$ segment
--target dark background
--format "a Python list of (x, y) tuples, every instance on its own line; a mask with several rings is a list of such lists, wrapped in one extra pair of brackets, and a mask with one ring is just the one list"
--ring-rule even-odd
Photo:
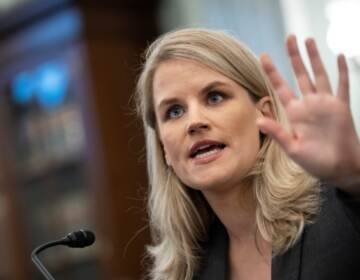
[(131, 99), (140, 63), (140, 55), (148, 43), (159, 33), (155, 17), (158, 2), (137, 0), (119, 1), (88, 1), (42, 0), (38, 1), (25, 1), (9, 9), (0, 16), (0, 245), (0, 279), (43, 279), (30, 261), (30, 251), (41, 243), (59, 238), (71, 231), (81, 228), (89, 228), (96, 233), (97, 241), (94, 246), (84, 249), (52, 248), (40, 255), (42, 260), (57, 279), (139, 279), (144, 272), (144, 246), (149, 241), (145, 214), (146, 177), (143, 139), (140, 122), (136, 120)]

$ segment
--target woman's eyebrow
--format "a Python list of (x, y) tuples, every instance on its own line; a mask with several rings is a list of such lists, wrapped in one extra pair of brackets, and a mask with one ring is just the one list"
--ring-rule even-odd
[(171, 97), (173, 98), (165, 98), (161, 100), (157, 106), (157, 107), (159, 110), (163, 107), (165, 107), (170, 104), (176, 103), (180, 101), (180, 99), (175, 97)]
[(212, 82), (207, 85), (202, 89), (201, 89), (200, 93), (206, 93), (210, 91), (219, 86), (224, 86), (228, 85), (224, 82), (220, 81), (214, 81)]
[[(220, 81), (213, 81), (205, 86), (205, 87), (201, 89), (199, 93), (202, 94), (204, 94), (210, 91), (219, 86), (224, 86), (228, 85), (224, 82)], [(162, 99), (156, 107), (160, 110), (162, 110), (160, 109), (167, 106), (167, 105), (180, 102), (180, 99), (176, 97), (169, 97), (171, 98), (166, 98)]]

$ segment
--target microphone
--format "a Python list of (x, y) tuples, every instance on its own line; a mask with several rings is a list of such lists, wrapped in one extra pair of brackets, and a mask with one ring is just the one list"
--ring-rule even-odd
[(67, 246), (73, 248), (83, 248), (92, 245), (95, 241), (95, 237), (94, 233), (88, 230), (78, 230), (67, 234), (64, 238), (46, 243), (39, 246), (34, 249), (31, 254), (31, 258), (33, 262), (37, 267), (46, 279), (50, 280), (54, 280), (54, 278), (45, 267), (40, 260), (37, 255), (42, 251), (48, 248), (56, 246), (61, 245)]

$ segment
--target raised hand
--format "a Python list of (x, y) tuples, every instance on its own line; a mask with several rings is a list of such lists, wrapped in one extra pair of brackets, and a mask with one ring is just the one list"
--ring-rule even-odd
[(269, 57), (265, 54), (260, 58), (264, 70), (269, 78), (285, 109), (292, 131), (287, 131), (273, 119), (267, 118), (259, 119), (258, 124), (260, 129), (277, 141), (290, 157), (312, 175), (335, 184), (352, 193), (360, 194), (360, 144), (356, 132), (350, 109), (349, 98), (349, 84), (347, 64), (343, 55), (337, 57), (339, 76), (339, 81), (336, 95), (333, 94), (327, 73), (323, 65), (314, 40), (310, 39), (306, 40), (306, 47), (314, 76), (314, 81), (310, 78), (299, 52), (295, 36), (291, 35), (287, 40), (288, 53), (302, 96), (297, 97), (277, 70)]

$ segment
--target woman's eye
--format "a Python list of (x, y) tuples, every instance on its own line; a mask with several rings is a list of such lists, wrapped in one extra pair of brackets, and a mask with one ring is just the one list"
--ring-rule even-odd
[(211, 92), (209, 93), (207, 98), (208, 98), (209, 105), (210, 104), (215, 104), (219, 103), (224, 100), (224, 95), (222, 93), (215, 91), (216, 92)]
[(166, 112), (166, 119), (175, 119), (180, 117), (184, 113), (184, 109), (179, 105), (172, 105)]

